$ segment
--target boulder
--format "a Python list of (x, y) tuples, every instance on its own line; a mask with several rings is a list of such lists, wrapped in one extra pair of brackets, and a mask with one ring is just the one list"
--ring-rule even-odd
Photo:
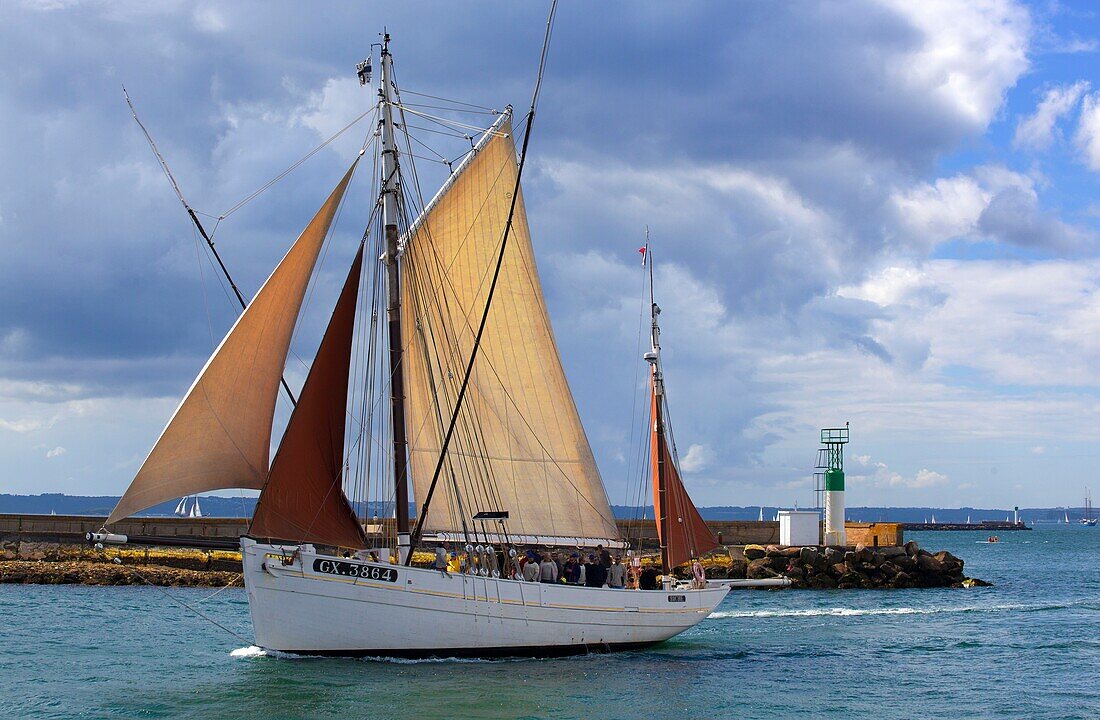
[(910, 541), (905, 544), (904, 548), (906, 553), (909, 557), (913, 557), (919, 552), (919, 547), (916, 541)]
[(898, 565), (886, 559), (879, 567), (880, 572), (886, 577), (894, 577), (901, 571)]
[(843, 552), (834, 547), (826, 547), (824, 551), (824, 556), (830, 565), (843, 561)]
[(764, 579), (778, 577), (779, 574), (771, 568), (771, 560), (768, 558), (759, 558), (750, 562), (746, 569), (746, 577), (750, 579)]
[(791, 558), (780, 556), (772, 556), (770, 555), (764, 559), (769, 562), (772, 569), (781, 572), (786, 570), (791, 563)]
[(746, 559), (752, 561), (765, 557), (766, 553), (766, 550), (763, 546), (754, 544), (745, 545), (743, 552)]
[(799, 558), (803, 564), (812, 565), (821, 555), (815, 547), (801, 547), (799, 554)]
[(960, 584), (962, 588), (985, 587), (991, 587), (992, 583), (976, 578), (965, 578)]
[(869, 548), (861, 544), (856, 546), (855, 554), (856, 558), (859, 562), (868, 563), (872, 561), (874, 557), (874, 552)]
[(846, 573), (838, 579), (837, 587), (841, 589), (852, 589), (861, 587), (862, 578), (858, 573)]
[(905, 548), (900, 546), (892, 546), (886, 547), (879, 548), (878, 553), (882, 555), (884, 558), (889, 559), (907, 554)]
[(848, 568), (846, 564), (842, 562), (838, 562), (830, 566), (829, 571), (832, 576), (839, 578), (848, 572)]
[(891, 561), (903, 570), (908, 571), (914, 570), (916, 567), (915, 561), (906, 554), (902, 554), (891, 559)]
[(732, 560), (728, 572), (728, 577), (734, 579), (745, 579), (748, 563), (743, 559), (736, 559)]
[(889, 586), (893, 588), (906, 588), (912, 586), (912, 580), (910, 576), (902, 570), (891, 578)]
[(941, 575), (944, 571), (944, 566), (941, 561), (929, 554), (930, 555), (918, 555), (917, 560), (918, 566), (923, 573), (928, 574)]

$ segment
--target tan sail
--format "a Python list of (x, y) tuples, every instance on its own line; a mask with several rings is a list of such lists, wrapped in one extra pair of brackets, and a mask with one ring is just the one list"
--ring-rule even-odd
[(357, 549), (367, 546), (364, 531), (342, 490), (349, 376), (363, 250), (360, 246), (282, 439), (267, 481), (259, 497), (249, 530), (251, 537), (271, 538)]
[[(424, 526), (429, 532), (457, 532), (482, 528), (470, 519), (480, 511), (508, 511), (508, 535), (602, 538), (619, 537), (610, 506), (561, 364), (538, 277), (523, 203), (520, 197), (490, 315), (458, 425)], [(417, 502), (421, 504), (428, 489), (482, 313), (509, 210), (517, 172), (511, 125), (506, 122), (459, 174), (408, 237), (403, 258), (402, 303), (408, 382), (408, 428), (411, 476)], [(487, 523), (485, 530), (496, 532), (500, 527)]]
[(273, 417), (279, 385), (300, 307), (320, 250), (353, 171), (354, 163), (219, 345), (203, 368), (107, 521), (111, 523), (159, 503), (198, 492), (234, 488), (260, 489), (267, 478)]

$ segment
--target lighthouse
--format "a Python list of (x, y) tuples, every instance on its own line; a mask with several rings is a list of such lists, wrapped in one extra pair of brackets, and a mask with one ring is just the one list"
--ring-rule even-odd
[(819, 450), (818, 469), (824, 470), (823, 477), (824, 512), (824, 545), (829, 546), (846, 546), (845, 519), (845, 478), (843, 458), (843, 448), (849, 441), (849, 428), (847, 422), (844, 428), (826, 428), (821, 430), (821, 443), (824, 447)]

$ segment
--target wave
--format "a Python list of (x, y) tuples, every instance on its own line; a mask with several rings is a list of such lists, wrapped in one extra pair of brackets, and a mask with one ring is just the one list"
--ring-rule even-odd
[(310, 656), (298, 655), (280, 651), (267, 649), (254, 645), (235, 649), (230, 652), (231, 657), (243, 659), (249, 659), (261, 657), (273, 657), (283, 659), (302, 659)]
[(1071, 606), (1066, 604), (1052, 605), (1007, 604), (1007, 605), (944, 607), (857, 608), (822, 608), (798, 610), (768, 610), (716, 611), (707, 616), (711, 619), (742, 618), (828, 617), (876, 616), (889, 615), (927, 615), (947, 613), (1032, 611), (1065, 609)]

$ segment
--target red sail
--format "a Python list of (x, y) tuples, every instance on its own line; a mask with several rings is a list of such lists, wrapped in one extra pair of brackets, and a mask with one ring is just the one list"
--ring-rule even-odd
[[(663, 422), (656, 392), (651, 391), (652, 398), (651, 411), (651, 456), (653, 475), (654, 506), (659, 538), (662, 544), (667, 546), (667, 571), (702, 555), (718, 547), (718, 543), (693, 503), (683, 485), (669, 450), (663, 427)], [(667, 517), (668, 535), (667, 539), (661, 520), (663, 514)], [(664, 489), (664, 503), (662, 508), (662, 485)]]
[(354, 261), (274, 460), (266, 483), (260, 495), (249, 532), (256, 537), (307, 542), (347, 548), (363, 548), (367, 544), (363, 529), (342, 490), (342, 475), (348, 382), (356, 306), (363, 251), (361, 246)]

